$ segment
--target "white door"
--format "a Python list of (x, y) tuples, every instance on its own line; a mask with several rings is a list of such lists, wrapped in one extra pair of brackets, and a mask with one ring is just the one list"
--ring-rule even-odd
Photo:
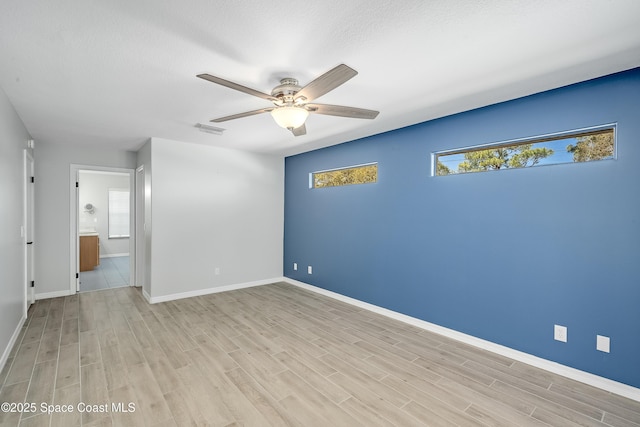
[(34, 160), (31, 154), (25, 148), (24, 163), (25, 180), (24, 197), (24, 231), (25, 253), (25, 312), (31, 304), (35, 303), (35, 292), (34, 285), (35, 281), (34, 274), (34, 187)]
[[(80, 279), (79, 275), (80, 269), (79, 226), (79, 214), (80, 210), (79, 197), (80, 169), (74, 171), (75, 175), (72, 181), (73, 201), (75, 209), (71, 213), (74, 226), (72, 231), (74, 242), (74, 250), (72, 263), (73, 267), (73, 272), (71, 277), (72, 283), (72, 291), (76, 293), (80, 291)], [(73, 184), (74, 181), (75, 187)]]

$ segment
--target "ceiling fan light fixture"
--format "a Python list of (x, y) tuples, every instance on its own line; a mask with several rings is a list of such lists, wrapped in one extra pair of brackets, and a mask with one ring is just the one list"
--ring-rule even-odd
[(290, 130), (294, 136), (306, 135), (305, 121), (310, 113), (350, 118), (367, 119), (373, 119), (378, 115), (378, 111), (345, 106), (311, 103), (314, 99), (318, 98), (335, 89), (358, 74), (355, 70), (344, 64), (340, 64), (313, 80), (304, 87), (300, 87), (296, 79), (287, 77), (280, 80), (280, 84), (273, 89), (270, 94), (256, 90), (222, 78), (208, 74), (199, 74), (197, 77), (228, 88), (270, 101), (273, 106), (231, 115), (210, 120), (210, 122), (219, 123), (269, 112), (280, 127)]
[(284, 106), (282, 107), (278, 107), (271, 111), (271, 114), (277, 124), (282, 127), (288, 129), (295, 129), (303, 125), (308, 117), (309, 113), (305, 108), (293, 106)]

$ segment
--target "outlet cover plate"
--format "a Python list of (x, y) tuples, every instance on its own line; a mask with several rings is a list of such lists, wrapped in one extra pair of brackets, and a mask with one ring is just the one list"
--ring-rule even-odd
[(597, 335), (597, 341), (596, 346), (597, 350), (602, 351), (600, 352), (610, 353), (610, 338), (606, 336)]
[(565, 326), (558, 325), (554, 325), (554, 339), (561, 342), (567, 342), (567, 327)]

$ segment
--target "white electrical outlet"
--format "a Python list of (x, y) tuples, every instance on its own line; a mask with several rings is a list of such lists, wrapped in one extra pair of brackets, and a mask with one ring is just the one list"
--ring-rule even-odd
[(297, 263), (293, 263), (293, 270), (296, 271), (298, 270), (298, 266)]
[(597, 350), (603, 352), (610, 353), (610, 338), (606, 336), (597, 335), (597, 339), (596, 346)]
[(312, 266), (308, 266), (308, 274), (312, 274)]
[(554, 325), (554, 339), (561, 342), (567, 342), (567, 327), (565, 326), (558, 325)]
[(216, 276), (217, 275), (220, 275), (220, 268), (218, 267), (216, 267), (214, 272)]

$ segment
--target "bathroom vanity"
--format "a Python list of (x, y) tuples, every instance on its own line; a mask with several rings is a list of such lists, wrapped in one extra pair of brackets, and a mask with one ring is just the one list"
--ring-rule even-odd
[(80, 268), (80, 272), (89, 271), (93, 270), (97, 266), (99, 265), (99, 237), (98, 233), (94, 232), (92, 233), (81, 233), (79, 237), (80, 242), (79, 247)]

